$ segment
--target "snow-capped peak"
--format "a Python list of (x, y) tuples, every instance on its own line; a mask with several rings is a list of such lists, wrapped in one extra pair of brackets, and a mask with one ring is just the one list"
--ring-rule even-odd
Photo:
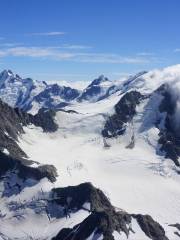
[(81, 95), (79, 96), (78, 101), (86, 101), (95, 102), (103, 99), (104, 98), (109, 96), (109, 89), (113, 87), (113, 88), (115, 87), (112, 81), (111, 81), (106, 77), (104, 75), (100, 75), (97, 79), (93, 80), (83, 91)]
[(180, 64), (176, 65), (168, 67), (161, 69), (155, 69), (148, 72), (142, 72), (138, 74), (137, 74), (128, 81), (124, 83), (131, 89), (141, 89), (141, 92), (145, 94), (148, 94), (153, 91), (159, 87), (163, 84), (167, 83), (171, 83), (171, 84), (180, 79)]
[(100, 85), (102, 83), (106, 82), (110, 82), (110, 80), (106, 77), (104, 75), (100, 75), (97, 79), (93, 80), (92, 83), (88, 86)]
[(79, 96), (80, 92), (74, 88), (61, 86), (57, 84), (49, 84), (44, 81), (40, 81), (29, 78), (21, 78), (19, 75), (15, 74), (10, 70), (4, 70), (0, 75), (0, 98), (11, 106), (20, 108), (26, 111), (30, 111), (36, 113), (39, 109), (43, 107), (50, 108), (59, 108), (68, 104), (66, 102), (70, 101)]
[(14, 73), (10, 70), (5, 70), (0, 73), (0, 96), (2, 100), (10, 105), (10, 106), (15, 107), (24, 108), (24, 107), (32, 98), (35, 95), (41, 91), (45, 88), (45, 84), (41, 82), (39, 82), (30, 78), (26, 78), (24, 79), (19, 76), (19, 75)]
[(14, 75), (12, 71), (10, 70), (5, 70), (1, 72), (0, 75), (0, 86), (2, 86), (2, 85), (6, 80), (14, 77)]
[(14, 75), (12, 71), (8, 69), (9, 70), (6, 69), (2, 71), (0, 75), (1, 75), (5, 76), (3, 77), (8, 76), (6, 77)]

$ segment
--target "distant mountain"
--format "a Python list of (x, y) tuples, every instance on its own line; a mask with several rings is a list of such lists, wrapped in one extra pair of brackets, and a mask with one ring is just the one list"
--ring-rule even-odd
[[(126, 91), (131, 88), (131, 89), (134, 87), (138, 87), (139, 82), (140, 80), (140, 77), (147, 73), (148, 72), (144, 71), (132, 76), (128, 77), (127, 80), (123, 81), (117, 81), (115, 82), (111, 81), (103, 75), (99, 76), (100, 77), (94, 80), (84, 89), (82, 93), (77, 99), (80, 102), (84, 101), (95, 102), (102, 100), (106, 98), (119, 91), (124, 92), (122, 91)], [(134, 81), (138, 78), (139, 80), (139, 81)]]
[(4, 70), (4, 71), (0, 73), (0, 97), (3, 101), (7, 102), (10, 106), (14, 107), (18, 107), (23, 109), (27, 109), (27, 107), (32, 101), (34, 97), (47, 87), (47, 85), (45, 82), (35, 81), (30, 78), (23, 79), (18, 75), (9, 70)]
[[(3, 181), (4, 187), (4, 195), (10, 196), (11, 195), (16, 194), (24, 188), (28, 186), (28, 181), (36, 181), (32, 185), (39, 181), (46, 176), (49, 181), (53, 182), (56, 180), (57, 174), (55, 167), (51, 165), (38, 165), (38, 163), (28, 159), (27, 155), (18, 144), (18, 137), (24, 133), (24, 128), (32, 125), (41, 128), (45, 132), (52, 132), (56, 131), (58, 127), (54, 121), (55, 114), (51, 111), (43, 112), (42, 111), (35, 115), (31, 115), (16, 108), (15, 109), (11, 107), (4, 103), (0, 99), (0, 181)], [(32, 167), (33, 164), (35, 164), (36, 168)]]
[(80, 102), (85, 101), (95, 102), (104, 99), (106, 96), (107, 98), (116, 87), (112, 81), (111, 81), (103, 75), (102, 75), (98, 78), (94, 80), (84, 89), (82, 93), (78, 98), (77, 100)]
[(50, 84), (52, 85), (47, 85), (45, 89), (41, 91), (38, 95), (34, 96), (33, 100), (29, 105), (26, 110), (28, 110), (34, 107), (34, 106), (38, 106), (38, 108), (42, 108), (41, 107), (49, 109), (60, 109), (68, 105), (69, 103), (70, 102), (75, 99), (79, 96), (80, 92), (79, 90), (64, 86), (60, 86), (57, 84)]
[(75, 101), (80, 102), (88, 101), (89, 102), (96, 102), (104, 99), (119, 91), (125, 91), (129, 88), (137, 87), (137, 80), (136, 82), (134, 87), (134, 80), (140, 77), (147, 72), (143, 72), (139, 73), (134, 76), (130, 77), (124, 82), (119, 81), (115, 82), (111, 81), (103, 75), (94, 80), (82, 91), (69, 86), (62, 86), (56, 83), (54, 84), (50, 84), (43, 81), (39, 81), (28, 78), (23, 79), (19, 75), (15, 74), (10, 70), (5, 70), (0, 73), (0, 98), (11, 106), (19, 108), (32, 113), (37, 113), (39, 109), (43, 108), (56, 110), (61, 109)]
[(11, 106), (14, 107), (18, 107), (23, 110), (28, 111), (37, 112), (41, 108), (49, 108), (58, 109), (66, 105), (75, 98), (79, 96), (80, 91), (69, 87), (60, 86), (57, 84), (49, 84), (44, 81), (33, 80), (30, 78), (22, 79), (19, 75), (15, 74), (10, 70), (5, 70), (0, 73), (0, 98)]

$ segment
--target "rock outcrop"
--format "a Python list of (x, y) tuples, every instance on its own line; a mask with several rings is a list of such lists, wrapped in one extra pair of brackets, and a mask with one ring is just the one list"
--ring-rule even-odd
[(176, 100), (172, 94), (170, 87), (168, 84), (164, 84), (157, 90), (163, 97), (163, 99), (159, 107), (159, 111), (166, 114), (163, 127), (160, 124), (156, 126), (160, 129), (159, 138), (160, 150), (165, 153), (165, 157), (173, 160), (176, 166), (180, 166), (178, 159), (180, 156), (180, 136), (175, 126), (174, 120), (174, 116), (176, 108)]
[(81, 209), (85, 209), (84, 206), (85, 203), (90, 203), (89, 216), (80, 223), (76, 225), (72, 228), (63, 228), (52, 240), (62, 240), (66, 239), (71, 240), (86, 240), (90, 235), (99, 236), (103, 236), (103, 240), (114, 240), (113, 233), (115, 231), (126, 234), (127, 239), (131, 234), (135, 234), (132, 223), (132, 220), (135, 219), (144, 233), (148, 238), (155, 240), (165, 240), (169, 239), (165, 235), (165, 231), (161, 225), (153, 220), (151, 216), (145, 215), (137, 214), (129, 214), (123, 210), (117, 211), (111, 204), (109, 200), (102, 191), (96, 188), (90, 183), (84, 183), (77, 186), (71, 186), (63, 188), (54, 189), (52, 195), (56, 204), (63, 206), (68, 206), (68, 214), (70, 214)]
[(136, 113), (136, 105), (139, 104), (141, 99), (143, 99), (143, 97), (140, 92), (135, 91), (131, 91), (126, 93), (115, 106), (115, 114), (109, 117), (105, 124), (104, 128), (102, 132), (103, 137), (107, 138), (116, 137), (119, 135), (121, 135), (125, 132), (126, 128), (126, 123), (130, 122), (133, 118), (133, 117)]
[(5, 148), (6, 149), (12, 157), (18, 158), (22, 158), (27, 157), (25, 153), (21, 150), (18, 144), (18, 136), (24, 132), (23, 127), (28, 125), (33, 124), (36, 126), (40, 127), (46, 132), (50, 132), (55, 131), (58, 129), (58, 125), (56, 124), (54, 118), (56, 113), (52, 110), (47, 111), (41, 110), (35, 115), (27, 114), (29, 113), (24, 112), (17, 108), (14, 109), (5, 103), (0, 100), (0, 149), (2, 152)]
[(34, 163), (32, 160), (28, 160), (25, 152), (19, 147), (18, 143), (18, 139), (19, 135), (23, 134), (24, 132), (23, 126), (27, 126), (33, 124), (40, 127), (45, 131), (54, 131), (58, 128), (54, 120), (55, 112), (51, 111), (41, 111), (34, 116), (30, 114), (24, 112), (16, 108), (14, 109), (5, 103), (0, 100), (0, 176), (2, 181), (7, 177), (7, 172), (9, 177), (12, 173), (16, 173), (16, 177), (24, 181), (28, 179), (33, 179), (37, 181), (41, 179), (46, 177), (49, 181), (54, 182), (57, 176), (56, 168), (51, 165), (42, 165), (35, 167), (31, 167), (31, 164)]

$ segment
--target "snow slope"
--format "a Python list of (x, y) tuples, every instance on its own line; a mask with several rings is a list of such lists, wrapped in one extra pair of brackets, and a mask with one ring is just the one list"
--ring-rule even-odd
[[(65, 107), (65, 110), (74, 110), (74, 112), (68, 112), (58, 111), (56, 114), (56, 121), (60, 129), (53, 133), (44, 133), (41, 128), (36, 127), (32, 125), (24, 128), (25, 133), (19, 137), (19, 145), (30, 158), (43, 164), (53, 164), (57, 168), (59, 176), (53, 187), (63, 187), (75, 185), (85, 182), (91, 182), (105, 193), (117, 209), (123, 209), (130, 213), (136, 213), (149, 214), (164, 227), (167, 237), (172, 240), (180, 238), (173, 231), (177, 231), (168, 225), (180, 222), (180, 190), (179, 186), (180, 180), (180, 176), (174, 171), (175, 167), (173, 162), (169, 159), (165, 159), (163, 154), (157, 154), (158, 148), (159, 130), (154, 123), (159, 115), (158, 107), (162, 97), (155, 93), (150, 97), (143, 99), (140, 104), (136, 107), (136, 114), (131, 122), (127, 124), (125, 134), (117, 138), (104, 140), (102, 136), (101, 132), (108, 117), (114, 113), (114, 106), (126, 92), (133, 90), (137, 90), (141, 93), (148, 96), (164, 83), (168, 82), (172, 83), (180, 81), (180, 65), (179, 65), (160, 70), (155, 70), (148, 73), (140, 74), (133, 78), (127, 80), (119, 85), (118, 91), (100, 101), (94, 102), (74, 102), (69, 106)], [(27, 239), (27, 234), (37, 239), (46, 237), (49, 239), (57, 234), (61, 226), (66, 227), (73, 226), (88, 216), (86, 210), (72, 216), (72, 219), (64, 219), (56, 220), (55, 218), (49, 227), (46, 214), (42, 213), (39, 217), (31, 210), (26, 210), (25, 217), (26, 221), (11, 220), (11, 216), (0, 221), (0, 225), (4, 234), (9, 236), (9, 228), (6, 230), (7, 223), (11, 225), (10, 232), (14, 231), (14, 226), (18, 227), (19, 231), (15, 232), (18, 239)], [(48, 184), (46, 180), (42, 180), (34, 189), (30, 188), (25, 188), (17, 198), (28, 201), (34, 197), (38, 196), (41, 188), (46, 191), (52, 188), (52, 184)], [(136, 220), (133, 218), (132, 227), (137, 234), (131, 233), (129, 239), (140, 240), (148, 239), (139, 227)], [(124, 233), (113, 232), (115, 240), (123, 239), (127, 239)], [(133, 135), (136, 143), (133, 149), (127, 148), (131, 141)], [(98, 236), (94, 233), (88, 239), (101, 239), (102, 236)], [(45, 232), (38, 232), (37, 226), (45, 229)], [(7, 201), (15, 200), (13, 195), (12, 199), (4, 199), (2, 205)], [(104, 147), (104, 141), (106, 141), (110, 147)], [(34, 224), (30, 225), (32, 220)]]
[[(158, 96), (153, 97), (150, 104), (148, 99), (143, 100), (137, 108), (137, 113), (133, 120), (133, 125), (129, 124), (125, 135), (115, 139), (107, 140), (110, 148), (104, 148), (104, 143), (101, 135), (101, 131), (108, 116), (114, 112), (113, 107), (120, 100), (119, 91), (100, 102), (92, 103), (75, 103), (65, 110), (72, 109), (80, 114), (74, 113), (58, 112), (56, 118), (60, 129), (56, 133), (50, 134), (45, 134), (40, 129), (33, 127), (25, 129), (26, 134), (22, 135), (20, 141), (20, 145), (29, 157), (42, 163), (51, 163), (57, 167), (59, 176), (56, 186), (76, 185), (80, 183), (89, 181), (104, 191), (115, 207), (124, 209), (131, 213), (138, 213), (149, 214), (165, 228), (167, 235), (171, 239), (175, 239), (173, 232), (168, 224), (180, 222), (179, 214), (180, 204), (180, 176), (174, 172), (174, 165), (172, 161), (164, 158), (164, 156), (157, 155), (157, 145), (159, 131), (153, 123), (157, 114), (156, 106), (158, 103)], [(176, 66), (159, 71), (158, 70), (146, 74), (135, 81), (130, 82), (126, 90), (139, 89), (141, 93), (149, 94), (161, 85), (165, 81), (177, 81), (180, 75), (180, 66)], [(132, 134), (132, 130), (135, 136), (135, 147), (132, 149), (126, 148), (130, 141)], [(115, 233), (117, 239), (122, 239)], [(138, 236), (134, 239), (140, 239)]]
[(23, 79), (18, 75), (13, 74), (13, 72), (9, 70), (4, 70), (0, 75), (0, 96), (3, 101), (7, 103), (11, 106), (14, 107), (18, 107), (22, 108), (29, 104), (32, 101), (33, 97), (40, 93), (40, 92), (46, 88), (46, 84), (44, 82), (36, 81), (33, 80), (29, 78), (25, 79)]
[(15, 74), (10, 70), (5, 70), (0, 73), (0, 98), (11, 106), (13, 107), (17, 107), (26, 111), (30, 111), (33, 113), (37, 113), (38, 110), (43, 107), (46, 108), (60, 108), (61, 104), (66, 105), (66, 102), (68, 102), (79, 96), (81, 91), (70, 87), (61, 86), (57, 84), (49, 84), (44, 81), (40, 81), (34, 80), (30, 78), (22, 79), (19, 75)]

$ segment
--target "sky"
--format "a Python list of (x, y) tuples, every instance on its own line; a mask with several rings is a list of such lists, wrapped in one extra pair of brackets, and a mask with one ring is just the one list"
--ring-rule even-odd
[(180, 63), (180, 13), (179, 15), (180, 4), (180, 0), (73, 0), (1, 0), (0, 29), (0, 70), (6, 69), (10, 69), (23, 77), (31, 77), (39, 80), (52, 81), (89, 81), (102, 74), (113, 80), (144, 70), (148, 70), (156, 68), (160, 68)]

